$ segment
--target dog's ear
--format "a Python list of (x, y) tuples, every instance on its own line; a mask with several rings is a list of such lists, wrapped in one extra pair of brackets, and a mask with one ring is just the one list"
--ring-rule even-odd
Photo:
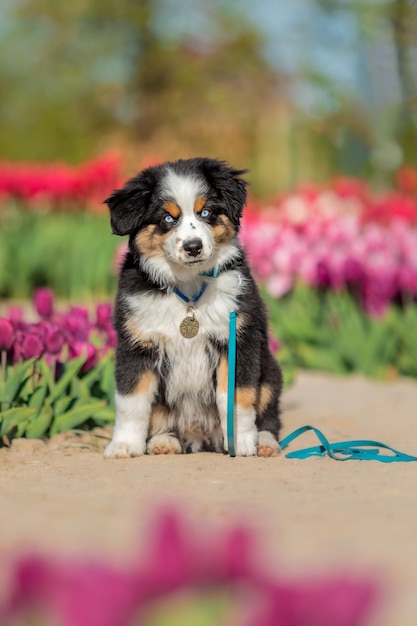
[(224, 203), (229, 217), (234, 225), (238, 228), (240, 223), (240, 219), (247, 200), (247, 190), (248, 182), (241, 177), (249, 171), (245, 169), (240, 170), (229, 167), (226, 162), (215, 159), (200, 159), (200, 165), (201, 171), (213, 189)]
[(156, 168), (148, 168), (135, 177), (128, 180), (122, 189), (115, 190), (104, 202), (110, 209), (112, 232), (117, 235), (127, 235), (140, 228), (145, 219), (158, 178)]

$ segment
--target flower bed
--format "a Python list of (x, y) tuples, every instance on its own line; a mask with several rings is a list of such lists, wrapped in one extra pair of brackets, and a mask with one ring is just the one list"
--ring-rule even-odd
[(55, 210), (60, 210), (95, 208), (99, 207), (103, 201), (122, 181), (121, 168), (122, 164), (120, 156), (114, 154), (108, 154), (77, 166), (71, 166), (65, 163), (42, 164), (38, 163), (22, 163), (0, 162), (0, 202), (5, 203), (11, 200), (17, 201), (21, 206), (30, 208), (45, 207)]
[(8, 318), (0, 318), (0, 342), (1, 362), (0, 395), (0, 435), (6, 444), (14, 437), (45, 437), (82, 426), (103, 426), (114, 421), (114, 370), (113, 349), (117, 340), (111, 322), (111, 306), (105, 303), (97, 305), (93, 315), (84, 307), (72, 307), (66, 312), (55, 311), (52, 292), (43, 288), (35, 294), (34, 302), (39, 318), (36, 322), (25, 322), (22, 309), (10, 309)]
[(128, 564), (116, 566), (106, 561), (94, 559), (73, 561), (34, 554), (12, 558), (2, 564), (10, 582), (0, 609), (0, 618), (3, 626), (24, 626), (34, 621), (25, 621), (25, 617), (36, 617), (36, 624), (55, 624), (59, 626), (138, 626), (142, 624), (166, 624), (188, 626), (231, 623), (249, 626), (303, 626), (316, 624), (322, 626), (365, 626), (380, 594), (374, 580), (333, 573), (319, 578), (288, 579), (273, 574), (258, 561), (252, 534), (245, 527), (237, 526), (222, 529), (214, 534), (206, 530), (197, 536), (178, 513), (163, 510), (149, 529), (150, 539), (144, 554), (135, 554)]
[[(398, 173), (395, 190), (381, 194), (374, 193), (363, 181), (339, 179), (322, 188), (305, 187), (261, 206), (251, 201), (243, 220), (241, 237), (270, 309), (273, 334), (280, 339), (275, 347), (288, 385), (296, 368), (303, 367), (342, 373), (358, 371), (370, 376), (386, 379), (398, 375), (417, 376), (417, 171), (405, 169)], [(35, 299), (39, 320), (29, 324), (18, 310), (10, 311), (7, 319), (0, 320), (0, 348), (2, 352), (2, 379), (1, 388), (2, 416), (0, 434), (6, 442), (14, 436), (48, 436), (63, 429), (103, 425), (113, 421), (113, 349), (116, 339), (110, 320), (111, 305), (104, 303), (93, 314), (84, 307), (72, 307), (64, 313), (55, 311), (51, 291), (39, 291)], [(111, 236), (107, 217), (82, 214), (45, 216), (38, 212), (6, 211), (0, 215), (6, 227), (0, 231), (0, 292), (5, 297), (28, 297), (34, 287), (44, 284), (54, 289), (59, 296), (82, 302), (85, 298), (114, 296), (120, 254), (115, 253), (119, 240)], [(32, 206), (46, 199), (47, 180), (60, 180), (47, 167), (36, 185), (19, 186), (24, 176), (5, 186), (3, 177), (3, 198), (13, 195)], [(110, 173), (101, 186), (63, 186), (61, 196), (52, 190), (48, 201), (78, 202), (76, 189), (94, 189), (105, 196), (109, 191), (104, 183), (114, 186), (118, 174), (107, 165), (101, 170)], [(101, 171), (100, 167), (85, 166), (68, 174), (67, 180), (88, 179), (86, 172)]]
[(259, 279), (264, 282), (270, 294), (278, 298), (291, 291), (299, 280), (311, 287), (335, 290), (348, 289), (369, 314), (380, 315), (385, 312), (389, 304), (395, 301), (414, 301), (417, 297), (417, 230), (404, 221), (394, 220), (387, 226), (371, 222), (363, 223), (359, 215), (312, 216), (304, 222), (293, 224), (285, 217), (272, 219), (263, 212), (247, 215), (242, 232), (242, 239), (253, 267)]

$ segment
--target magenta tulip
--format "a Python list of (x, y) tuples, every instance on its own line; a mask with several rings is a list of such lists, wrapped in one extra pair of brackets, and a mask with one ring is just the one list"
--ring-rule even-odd
[(46, 338), (45, 345), (46, 350), (50, 355), (55, 355), (60, 353), (64, 344), (64, 335), (60, 329), (57, 328), (50, 331)]
[(98, 349), (92, 344), (88, 342), (80, 341), (76, 341), (70, 345), (70, 357), (72, 358), (85, 357), (85, 362), (82, 368), (84, 372), (88, 371), (97, 364), (98, 353)]
[(22, 355), (24, 359), (39, 358), (43, 354), (44, 350), (44, 346), (41, 340), (37, 335), (33, 334), (28, 334), (23, 338), (22, 349)]
[(8, 351), (12, 346), (15, 339), (15, 335), (14, 330), (12, 324), (8, 320), (4, 318), (0, 318), (0, 351)]
[(112, 307), (110, 303), (99, 303), (96, 308), (96, 326), (101, 330), (107, 330), (108, 327), (111, 326), (112, 314)]
[(54, 312), (54, 295), (51, 289), (45, 288), (40, 288), (35, 291), (34, 296), (34, 305), (37, 312), (40, 317), (46, 319), (50, 319)]
[(89, 559), (77, 561), (31, 555), (10, 560), (9, 584), (0, 611), (1, 624), (5, 626), (16, 624), (16, 618), (29, 615), (47, 619), (66, 626), (128, 626), (146, 622), (147, 609), (170, 597), (178, 590), (185, 591), (188, 597), (203, 590), (229, 591), (238, 604), (233, 624), (251, 626), (364, 626), (377, 597), (377, 586), (371, 581), (338, 576), (331, 573), (326, 579), (294, 580), (274, 577), (270, 568), (262, 567), (259, 561), (253, 535), (248, 529), (237, 526), (212, 533), (200, 530), (198, 535), (191, 532), (178, 514), (162, 512), (154, 521), (148, 533), (145, 554), (133, 552), (133, 559), (122, 568), (103, 561)]

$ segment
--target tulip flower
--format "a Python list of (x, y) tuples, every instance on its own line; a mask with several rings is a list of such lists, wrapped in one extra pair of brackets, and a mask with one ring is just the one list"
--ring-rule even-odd
[(64, 344), (64, 336), (62, 331), (58, 328), (53, 328), (55, 329), (51, 329), (45, 340), (45, 347), (47, 352), (52, 355), (56, 355), (60, 353)]
[(4, 318), (0, 318), (0, 351), (8, 351), (12, 347), (15, 337), (14, 330), (12, 324), (8, 320)]
[(45, 288), (40, 288), (35, 291), (34, 296), (34, 305), (37, 312), (40, 317), (44, 319), (48, 319), (51, 318), (54, 312), (54, 295), (51, 289)]
[(95, 560), (74, 561), (30, 555), (12, 560), (8, 577), (12, 583), (0, 615), (2, 626), (15, 625), (18, 618), (28, 612), (49, 618), (61, 626), (130, 626), (141, 623), (147, 609), (177, 591), (197, 592), (204, 590), (230, 591), (238, 610), (234, 623), (249, 626), (364, 626), (376, 598), (377, 590), (374, 581), (357, 579), (332, 574), (327, 578), (297, 581), (284, 580), (271, 574), (255, 557), (256, 552), (253, 534), (241, 526), (223, 529), (215, 534), (206, 531), (193, 534), (177, 512), (161, 512), (150, 528), (145, 554), (136, 553), (131, 562), (122, 567)]
[(42, 342), (38, 336), (34, 334), (27, 334), (24, 338), (22, 346), (22, 355), (24, 359), (39, 358), (43, 354), (44, 350), (44, 346)]
[(101, 303), (96, 306), (96, 325), (98, 329), (102, 330), (106, 330), (111, 325), (112, 317), (112, 308), (111, 304), (107, 303)]

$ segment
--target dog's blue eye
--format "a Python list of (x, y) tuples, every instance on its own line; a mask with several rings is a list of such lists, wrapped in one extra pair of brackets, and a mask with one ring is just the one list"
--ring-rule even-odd
[(169, 214), (167, 214), (164, 219), (165, 222), (168, 223), (172, 223), (176, 220)]
[(210, 211), (207, 209), (203, 209), (200, 214), (200, 215), (202, 218), (206, 218), (210, 215)]

